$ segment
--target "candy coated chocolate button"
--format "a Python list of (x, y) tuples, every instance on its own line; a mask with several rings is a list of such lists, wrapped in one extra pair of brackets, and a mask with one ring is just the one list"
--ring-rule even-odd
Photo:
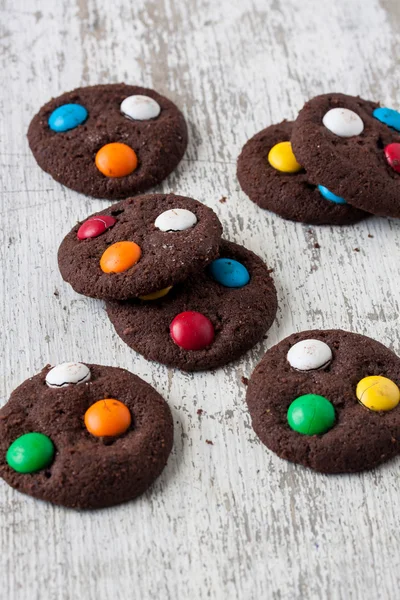
[(121, 112), (131, 119), (134, 120), (145, 120), (154, 119), (158, 117), (161, 111), (160, 105), (155, 100), (148, 96), (140, 95), (132, 95), (123, 100), (120, 107)]
[(378, 107), (373, 112), (373, 116), (380, 121), (388, 126), (400, 131), (400, 113), (393, 109), (385, 107)]
[(73, 129), (83, 123), (87, 119), (88, 113), (85, 107), (79, 104), (66, 104), (59, 107), (52, 112), (48, 120), (48, 124), (51, 129), (56, 132), (64, 132)]
[(41, 433), (27, 433), (16, 439), (9, 447), (6, 456), (6, 461), (11, 468), (20, 473), (33, 473), (49, 466), (53, 459), (55, 451), (54, 445), (50, 438)]
[(295, 399), (289, 407), (287, 415), (289, 426), (296, 432), (306, 435), (315, 435), (324, 433), (331, 429), (335, 421), (335, 411), (331, 402), (324, 397), (316, 394), (306, 394)]
[(116, 223), (116, 219), (110, 216), (101, 216), (97, 217), (93, 217), (89, 219), (82, 224), (78, 230), (77, 235), (78, 239), (82, 240), (84, 239), (97, 237), (103, 233), (109, 228), (110, 228)]
[(173, 340), (177, 345), (186, 350), (202, 350), (211, 344), (214, 339), (214, 327), (210, 320), (202, 314), (194, 311), (187, 311), (179, 314), (174, 318), (170, 325), (170, 334)]
[(154, 224), (156, 228), (164, 232), (173, 231), (183, 231), (192, 228), (197, 222), (197, 218), (194, 213), (186, 209), (177, 208), (168, 210), (160, 214), (156, 219)]
[(98, 437), (112, 437), (122, 435), (131, 426), (131, 415), (127, 406), (118, 400), (112, 398), (96, 401), (86, 412), (84, 418), (85, 426), (92, 435)]
[(172, 288), (172, 285), (152, 293), (145, 295), (139, 296), (139, 299), (146, 301), (149, 301), (158, 299), (163, 297), (167, 295)]
[(297, 161), (294, 155), (290, 141), (285, 141), (277, 144), (270, 149), (268, 156), (268, 160), (271, 166), (275, 169), (282, 172), (293, 173), (300, 171), (302, 168), (300, 164)]
[(400, 400), (400, 391), (397, 385), (391, 380), (382, 376), (369, 376), (362, 379), (358, 384), (356, 390), (356, 394), (358, 401), (372, 411), (387, 411), (391, 410), (397, 406)]
[(400, 143), (392, 143), (388, 145), (384, 148), (385, 157), (387, 161), (394, 171), (400, 173)]
[(329, 346), (325, 343), (319, 340), (313, 339), (308, 339), (295, 343), (289, 350), (287, 354), (287, 359), (290, 365), (295, 369), (301, 371), (307, 371), (323, 369), (329, 365), (332, 359), (332, 352)]
[(347, 204), (344, 198), (341, 197), (334, 194), (327, 188), (321, 185), (318, 185), (318, 189), (322, 196), (326, 199), (332, 202), (339, 204)]
[(122, 242), (117, 242), (107, 248), (104, 252), (100, 260), (100, 267), (104, 273), (119, 273), (127, 270), (137, 263), (141, 256), (141, 249), (136, 243), (129, 241), (120, 241)]
[(84, 364), (75, 362), (65, 362), (53, 367), (47, 374), (45, 380), (47, 385), (52, 388), (60, 388), (83, 383), (89, 381), (91, 377), (90, 369)]
[(95, 158), (95, 164), (99, 171), (104, 175), (111, 178), (127, 176), (133, 172), (137, 167), (138, 162), (136, 154), (132, 148), (123, 143), (116, 142), (107, 144), (98, 151)]
[(364, 123), (357, 113), (349, 109), (343, 108), (333, 108), (325, 114), (322, 121), (324, 126), (334, 134), (340, 137), (351, 137), (359, 135), (363, 132), (364, 127)]
[(213, 279), (222, 285), (229, 288), (241, 288), (248, 284), (250, 277), (248, 270), (244, 265), (234, 259), (224, 258), (218, 258), (209, 265), (208, 270)]

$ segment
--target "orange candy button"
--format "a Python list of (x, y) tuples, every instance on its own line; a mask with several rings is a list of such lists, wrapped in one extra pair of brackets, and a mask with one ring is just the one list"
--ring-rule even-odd
[(137, 168), (138, 160), (136, 154), (132, 148), (125, 144), (116, 142), (104, 145), (97, 153), (95, 159), (96, 166), (102, 174), (108, 177), (121, 177), (126, 176), (133, 172)]
[(136, 243), (129, 241), (121, 241), (109, 246), (104, 252), (100, 260), (100, 268), (105, 273), (119, 273), (127, 270), (137, 263), (141, 256), (141, 249)]
[(93, 404), (86, 412), (84, 418), (85, 426), (92, 435), (98, 437), (112, 437), (121, 435), (131, 426), (131, 415), (129, 410), (126, 405), (116, 399), (108, 398), (109, 399), (100, 400)]

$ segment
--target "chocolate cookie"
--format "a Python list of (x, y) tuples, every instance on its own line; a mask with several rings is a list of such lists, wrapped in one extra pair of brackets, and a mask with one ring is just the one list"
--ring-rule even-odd
[(400, 382), (400, 358), (380, 343), (365, 336), (339, 330), (315, 331), (294, 334), (285, 339), (268, 351), (251, 376), (247, 393), (247, 402), (255, 431), (265, 445), (281, 457), (324, 473), (356, 472), (374, 467), (398, 454), (400, 449), (400, 394), (398, 386)]
[(193, 199), (171, 194), (153, 194), (127, 199), (91, 216), (84, 223), (78, 223), (64, 239), (58, 251), (58, 261), (61, 275), (77, 292), (91, 297), (109, 299), (124, 299), (149, 294), (182, 281), (202, 269), (217, 256), (222, 227), (215, 213), (205, 205)]
[(368, 216), (365, 212), (359, 210), (346, 203), (340, 203), (332, 196), (323, 196), (317, 186), (310, 183), (306, 172), (296, 160), (291, 149), (290, 140), (293, 127), (293, 122), (283, 121), (282, 123), (268, 127), (258, 133), (245, 144), (239, 157), (237, 165), (237, 176), (244, 192), (248, 195), (250, 199), (262, 208), (269, 210), (286, 219), (317, 225), (326, 224), (337, 225), (354, 223)]
[(128, 345), (148, 359), (187, 371), (207, 370), (221, 366), (237, 358), (260, 341), (273, 322), (277, 308), (276, 291), (267, 267), (255, 254), (239, 245), (223, 241), (220, 250), (220, 257), (201, 273), (194, 274), (186, 281), (172, 288), (167, 295), (152, 301), (133, 300), (125, 303), (107, 302), (107, 313), (118, 334)]
[(305, 104), (294, 124), (291, 140), (296, 157), (306, 169), (308, 177), (312, 182), (326, 187), (334, 194), (341, 197), (354, 206), (377, 215), (393, 217), (400, 217), (400, 114), (390, 109), (380, 107), (377, 103), (341, 94), (325, 94), (314, 98)]
[(161, 473), (166, 464), (173, 442), (173, 421), (168, 405), (150, 385), (128, 371), (118, 368), (78, 363), (64, 363), (51, 369), (48, 365), (37, 375), (27, 380), (14, 391), (6, 405), (0, 411), (0, 474), (9, 485), (22, 492), (43, 500), (73, 508), (90, 509), (112, 506), (132, 499), (143, 493)]
[(120, 83), (79, 88), (53, 99), (42, 107), (29, 126), (28, 135), (29, 145), (40, 167), (57, 181), (74, 190), (94, 197), (113, 199), (124, 198), (146, 190), (162, 181), (175, 169), (184, 154), (187, 144), (187, 128), (183, 115), (171, 101), (150, 89)]

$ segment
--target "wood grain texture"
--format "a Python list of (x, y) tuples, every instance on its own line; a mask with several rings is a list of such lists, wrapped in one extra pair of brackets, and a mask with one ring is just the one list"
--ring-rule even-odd
[[(235, 176), (235, 161), (244, 142), (259, 129), (286, 117), (291, 119), (309, 96), (333, 90), (363, 95), (399, 109), (398, 82), (400, 15), (398, 0), (218, 0), (113, 0), (1, 0), (0, 41), (1, 81), (0, 97), (1, 275), (0, 399), (4, 404), (13, 388), (48, 362), (79, 360), (127, 367), (150, 383), (170, 402), (176, 424), (174, 452), (163, 475), (143, 498), (122, 507), (86, 514), (64, 510), (24, 497), (0, 483), (0, 596), (8, 600), (206, 599), (255, 600), (340, 599), (386, 600), (398, 597), (400, 557), (399, 460), (359, 476), (323, 477), (280, 460), (258, 443), (244, 404), (245, 388), (240, 377), (248, 376), (266, 349), (293, 331), (313, 327), (341, 327), (365, 333), (400, 351), (399, 317), (400, 221), (375, 218), (348, 228), (312, 227), (286, 222), (257, 208), (242, 194)], [(266, 341), (236, 363), (212, 373), (187, 375), (148, 363), (120, 342), (106, 318), (102, 304), (79, 296), (59, 278), (55, 250), (73, 223), (107, 204), (64, 189), (38, 168), (28, 148), (25, 135), (31, 117), (47, 99), (79, 85), (123, 81), (153, 87), (177, 102), (189, 120), (190, 146), (178, 170), (158, 189), (193, 196), (213, 207), (222, 219), (227, 237), (257, 251), (273, 269), (279, 296), (279, 313)]]

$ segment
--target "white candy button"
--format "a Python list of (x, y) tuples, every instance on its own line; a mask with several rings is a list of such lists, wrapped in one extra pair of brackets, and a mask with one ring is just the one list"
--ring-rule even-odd
[(194, 226), (197, 222), (197, 218), (194, 213), (186, 209), (175, 208), (165, 211), (158, 216), (154, 223), (155, 227), (164, 232), (171, 231), (181, 231), (186, 230)]
[(81, 363), (66, 362), (58, 365), (53, 368), (47, 373), (46, 380), (47, 385), (52, 388), (59, 388), (68, 386), (72, 384), (79, 384), (90, 380), (91, 376), (89, 368), (85, 365)]
[(159, 104), (155, 100), (150, 97), (141, 95), (132, 95), (123, 100), (120, 106), (120, 111), (133, 120), (145, 120), (154, 119), (159, 116), (161, 109)]
[(360, 135), (364, 128), (364, 123), (357, 113), (351, 110), (344, 108), (335, 108), (330, 110), (324, 115), (323, 120), (324, 126), (336, 135), (342, 137), (350, 137)]
[(328, 366), (332, 359), (332, 352), (329, 346), (325, 343), (319, 340), (311, 339), (307, 339), (299, 342), (292, 346), (288, 352), (287, 359), (291, 366), (295, 369), (301, 371), (305, 371), (322, 369)]

